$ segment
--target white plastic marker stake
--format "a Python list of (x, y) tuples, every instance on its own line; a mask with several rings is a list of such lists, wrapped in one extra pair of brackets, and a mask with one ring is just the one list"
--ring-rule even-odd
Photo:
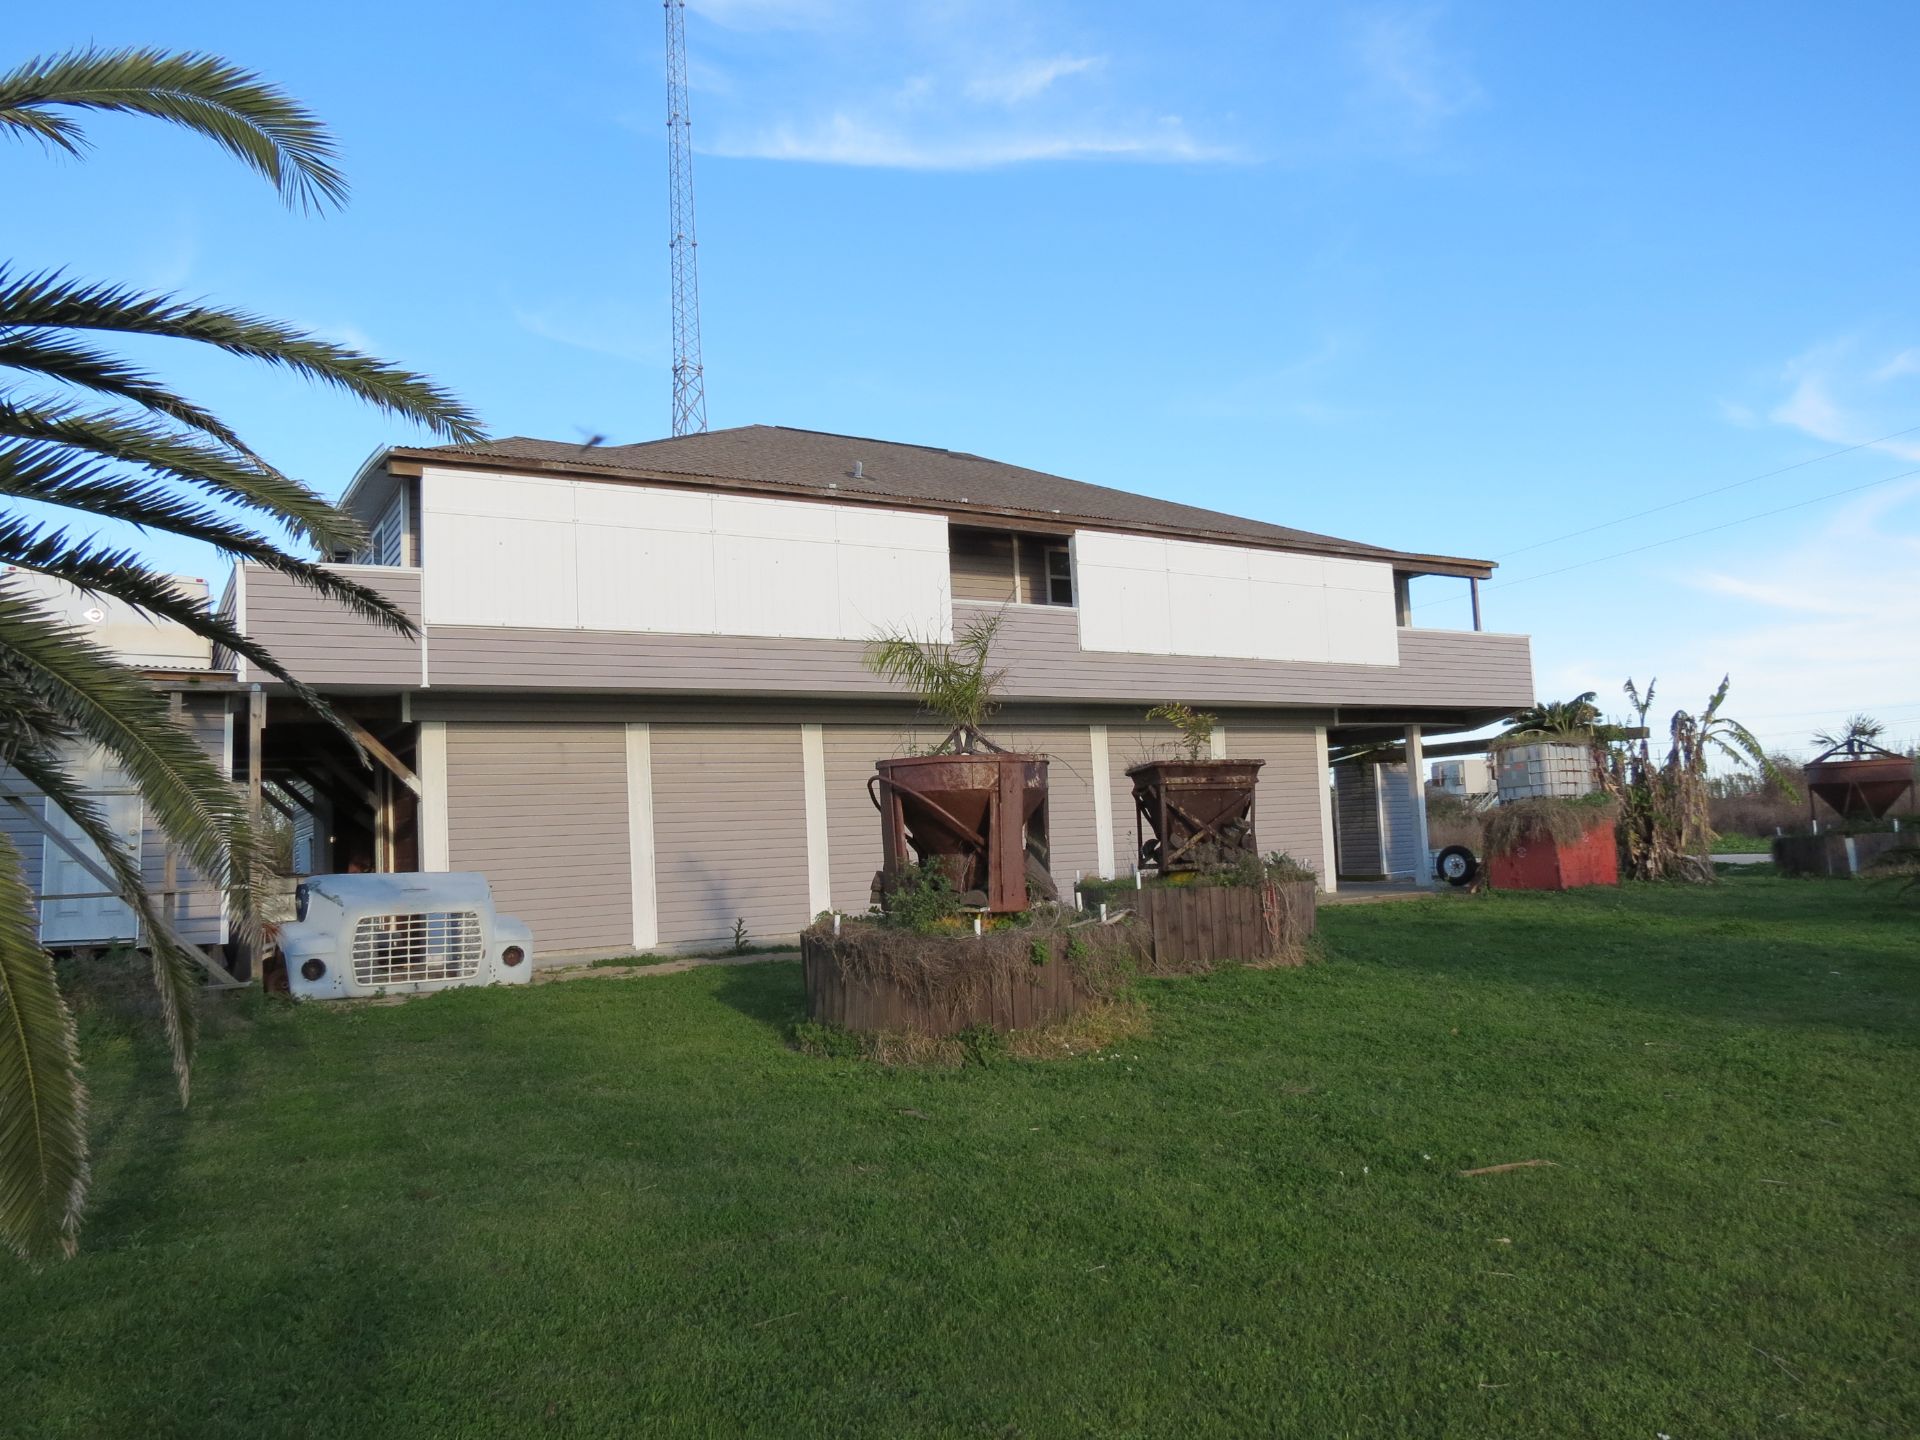
[(973, 933), (976, 938), (980, 938), (983, 934), (981, 917), (976, 913), (973, 923)]
[(1074, 905), (1077, 912), (1084, 911), (1084, 902), (1083, 897), (1076, 882), (1076, 887), (1073, 895)]
[(833, 921), (833, 934), (836, 938), (840, 936), (841, 932), (841, 916), (838, 912), (834, 912), (832, 917)]
[(1140, 870), (1137, 867), (1134, 872), (1135, 887), (1138, 892), (1142, 887), (1142, 878)]
[(1102, 902), (1100, 906), (1100, 920), (1104, 925), (1108, 920), (1108, 906), (1106, 902)]

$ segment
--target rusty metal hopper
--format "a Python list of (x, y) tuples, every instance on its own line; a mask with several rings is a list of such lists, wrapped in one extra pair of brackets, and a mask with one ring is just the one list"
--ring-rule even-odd
[(868, 790), (882, 817), (884, 873), (892, 874), (913, 864), (913, 857), (942, 863), (958, 892), (978, 892), (995, 914), (1027, 909), (1028, 856), (1031, 850), (1042, 867), (1046, 860), (1047, 759), (1038, 755), (999, 752), (984, 754), (941, 754), (880, 760)]
[(1254, 818), (1256, 788), (1263, 760), (1154, 760), (1128, 768), (1139, 825), (1139, 865), (1165, 874), (1196, 869), (1229, 853), (1257, 853)]
[(1914, 786), (1914, 761), (1891, 752), (1840, 754), (1831, 751), (1804, 767), (1809, 791), (1844, 817), (1880, 819)]

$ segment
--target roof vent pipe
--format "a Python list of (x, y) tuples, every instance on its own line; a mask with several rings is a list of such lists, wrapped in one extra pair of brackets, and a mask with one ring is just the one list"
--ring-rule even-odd
[(853, 461), (852, 477), (858, 479), (863, 478), (863, 462), (859, 460)]

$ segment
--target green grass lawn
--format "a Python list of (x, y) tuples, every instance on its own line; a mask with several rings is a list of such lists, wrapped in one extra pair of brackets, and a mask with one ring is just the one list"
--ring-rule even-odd
[[(191, 1112), (176, 1109), (159, 1048), (96, 1017), (85, 1026), (98, 1146), (92, 1218), (79, 1259), (38, 1272), (0, 1268), (0, 1431), (23, 1436), (988, 1436), (1909, 1437), (1920, 1433), (1920, 1053), (1920, 906), (1864, 884), (1735, 877), (1720, 886), (1349, 906), (1325, 912), (1326, 964), (1148, 983), (1153, 1032), (1109, 1057), (913, 1074), (796, 1055), (783, 1042), (801, 990), (791, 962), (444, 996), (387, 1008), (256, 1007), (206, 1043)], [(1460, 1169), (1530, 1158), (1555, 1165), (1464, 1179)]]

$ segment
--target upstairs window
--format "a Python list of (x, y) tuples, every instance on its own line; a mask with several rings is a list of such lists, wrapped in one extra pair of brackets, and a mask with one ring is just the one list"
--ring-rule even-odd
[(1046, 552), (1046, 592), (1043, 603), (1062, 606), (1073, 606), (1074, 599), (1070, 551), (1064, 547), (1051, 547)]

